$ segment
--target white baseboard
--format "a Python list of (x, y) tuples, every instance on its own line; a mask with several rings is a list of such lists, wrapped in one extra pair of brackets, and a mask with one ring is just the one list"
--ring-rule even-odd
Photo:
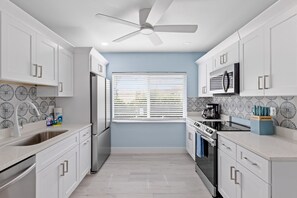
[(180, 154), (187, 153), (185, 147), (112, 147), (111, 150), (111, 154)]

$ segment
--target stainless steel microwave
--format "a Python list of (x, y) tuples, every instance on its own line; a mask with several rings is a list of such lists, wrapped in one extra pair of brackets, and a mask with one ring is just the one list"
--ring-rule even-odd
[(239, 68), (239, 63), (236, 63), (231, 65), (220, 68), (210, 73), (210, 92), (214, 94), (215, 95), (223, 95), (227, 94), (231, 95), (235, 94), (239, 94), (240, 87), (240, 83), (239, 76), (240, 75)]

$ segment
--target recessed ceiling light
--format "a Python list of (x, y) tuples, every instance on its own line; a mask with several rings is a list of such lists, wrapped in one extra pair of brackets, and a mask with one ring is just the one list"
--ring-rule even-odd
[(108, 46), (110, 44), (106, 42), (102, 42), (101, 45), (104, 46)]
[(190, 45), (192, 43), (190, 42), (185, 42), (184, 45)]

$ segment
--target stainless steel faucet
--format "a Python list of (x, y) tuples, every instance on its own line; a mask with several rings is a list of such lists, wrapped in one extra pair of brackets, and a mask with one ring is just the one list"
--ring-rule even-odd
[[(18, 118), (18, 109), (20, 105), (21, 104), (18, 104), (15, 111), (15, 120), (14, 129), (11, 135), (15, 137), (20, 137), (21, 135), (19, 123)], [(39, 118), (40, 114), (40, 113), (37, 108), (32, 102), (26, 101), (23, 103), (28, 103), (26, 104), (31, 105), (36, 112), (36, 114)]]

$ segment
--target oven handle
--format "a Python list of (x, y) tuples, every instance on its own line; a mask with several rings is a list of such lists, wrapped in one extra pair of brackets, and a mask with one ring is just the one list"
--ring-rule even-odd
[(216, 141), (210, 138), (206, 137), (202, 135), (201, 134), (201, 138), (205, 140), (209, 143), (210, 143), (212, 147), (215, 147), (216, 145)]

